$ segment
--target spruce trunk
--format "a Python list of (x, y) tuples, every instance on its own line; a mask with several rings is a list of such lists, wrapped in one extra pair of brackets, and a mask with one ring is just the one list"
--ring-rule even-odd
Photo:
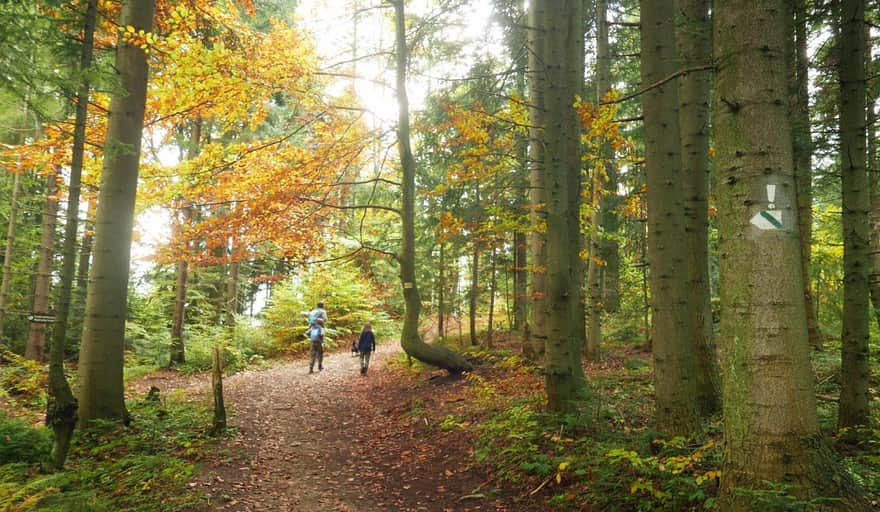
[[(686, 435), (695, 431), (699, 424), (698, 413), (693, 334), (689, 309), (687, 244), (681, 242), (686, 239), (686, 226), (679, 124), (678, 81), (672, 80), (645, 93), (642, 97), (644, 121), (647, 184), (648, 254), (652, 303), (652, 335), (655, 381), (655, 428), (668, 435)], [(677, 71), (673, 0), (641, 1), (641, 29), (642, 33), (641, 72), (643, 84), (654, 84)]]
[(844, 290), (841, 343), (842, 351), (841, 386), (838, 423), (839, 428), (868, 424), (870, 420), (869, 399), (869, 301), (868, 278), (870, 236), (869, 229), (869, 185), (866, 169), (866, 86), (865, 57), (866, 43), (864, 26), (865, 18), (865, 0), (842, 0), (839, 4), (840, 12), (839, 69), (840, 91), (840, 160), (842, 180), (842, 207)]
[(804, 276), (805, 298), (808, 333), (811, 346), (818, 349), (822, 348), (822, 339), (818, 324), (817, 312), (813, 302), (811, 273), (812, 225), (812, 141), (810, 128), (809, 99), (809, 87), (806, 8), (803, 0), (793, 0), (792, 11), (788, 17), (793, 25), (793, 30), (787, 34), (787, 42), (794, 44), (792, 51), (787, 52), (787, 57), (794, 60), (790, 70), (790, 92), (792, 103), (791, 117), (792, 121), (793, 151), (799, 225), (801, 236), (801, 254)]
[[(95, 226), (94, 261), (88, 287), (83, 335), (79, 363), (80, 388), (79, 421), (85, 423), (98, 418), (128, 420), (124, 399), (123, 373), (124, 331), (127, 309), (127, 293), (132, 233), (148, 74), (146, 55), (142, 49), (119, 38), (115, 68), (119, 75), (119, 86), (111, 100), (108, 128), (104, 146), (105, 153)], [(132, 26), (137, 30), (151, 31), (155, 0), (132, 0), (123, 4), (120, 19), (120, 27)]]
[(546, 79), (542, 70), (543, 35), (537, 27), (544, 15), (545, 4), (541, 2), (529, 2), (527, 44), (528, 48), (529, 134), (528, 159), (529, 163), (529, 210), (531, 229), (528, 239), (530, 281), (529, 296), (532, 302), (530, 309), (529, 336), (532, 348), (530, 352), (538, 361), (543, 357), (547, 340), (546, 275), (547, 256), (546, 251), (546, 193), (544, 175), (545, 151), (541, 140), (544, 121), (544, 95), (543, 84)]
[(771, 484), (784, 485), (788, 493), (800, 498), (843, 497), (843, 502), (827, 506), (839, 510), (868, 510), (852, 483), (834, 462), (831, 450), (824, 444), (819, 428), (807, 330), (788, 107), (784, 32), (785, 0), (757, 3), (746, 0), (732, 0), (715, 5), (714, 18), (716, 81), (714, 101), (715, 121), (721, 306), (721, 347), (723, 375), (724, 450), (720, 492), (721, 510), (726, 512), (770, 509), (768, 504), (759, 502), (762, 495), (778, 500), (776, 494), (749, 493)]
[(18, 206), (18, 201), (21, 185), (21, 173), (14, 173), (13, 178), (12, 195), (10, 199), (9, 222), (7, 228), (7, 234), (4, 255), (2, 278), (0, 281), (0, 342), (3, 342), (3, 331), (8, 301), (11, 277), (13, 253), (16, 235)]
[(400, 253), (398, 257), (405, 307), (401, 340), (402, 347), (408, 355), (424, 363), (442, 368), (454, 375), (472, 369), (471, 365), (459, 354), (443, 346), (425, 344), (418, 332), (421, 303), (416, 281), (415, 264), (415, 183), (416, 163), (413, 157), (410, 144), (409, 106), (406, 91), (406, 68), (408, 60), (404, 5), (404, 0), (394, 0), (396, 44), (396, 79), (398, 106), (399, 106), (398, 147), (403, 176), (402, 185), (402, 237)]
[[(709, 111), (711, 75), (708, 70), (688, 73), (679, 78), (679, 115), (681, 134), (681, 157), (683, 178), (687, 257), (687, 272), (691, 336), (696, 374), (697, 407), (701, 415), (709, 415), (720, 408), (720, 384), (715, 346), (710, 298), (708, 244), (709, 223), (708, 218), (709, 170)], [(709, 16), (710, 0), (676, 0), (679, 25), (675, 28), (682, 68), (697, 68), (711, 63), (711, 26)]]
[(580, 360), (581, 293), (583, 281), (583, 262), (580, 257), (579, 213), (580, 195), (580, 119), (573, 106), (576, 96), (581, 91), (583, 76), (583, 61), (582, 2), (578, 0), (553, 1), (535, 0), (536, 4), (542, 5), (543, 16), (535, 28), (543, 42), (543, 58), (537, 72), (542, 74), (544, 117), (540, 139), (544, 152), (543, 172), (546, 204), (546, 317), (545, 380), (548, 408), (557, 412), (572, 411), (575, 407), (585, 381)]

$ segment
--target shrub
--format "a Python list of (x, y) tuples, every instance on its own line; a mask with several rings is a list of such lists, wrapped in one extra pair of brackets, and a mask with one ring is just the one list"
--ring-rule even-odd
[(20, 420), (7, 417), (0, 412), (0, 464), (6, 464), (14, 462), (35, 463), (47, 459), (51, 446), (50, 434), (46, 428), (33, 428)]
[(389, 328), (388, 314), (379, 310), (379, 300), (370, 282), (361, 275), (359, 270), (350, 265), (318, 266), (311, 267), (308, 272), (276, 288), (265, 312), (265, 327), (276, 345), (285, 349), (305, 340), (304, 333), (308, 326), (307, 314), (320, 300), (326, 303), (329, 319), (326, 340), (331, 341), (336, 337), (360, 332), (365, 322), (371, 322), (379, 337), (386, 336)]

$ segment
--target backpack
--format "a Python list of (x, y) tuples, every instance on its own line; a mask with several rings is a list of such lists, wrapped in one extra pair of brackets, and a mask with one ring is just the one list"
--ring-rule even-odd
[(322, 340), (323, 332), (323, 328), (316, 325), (311, 328), (309, 332), (309, 336), (310, 340), (314, 342)]

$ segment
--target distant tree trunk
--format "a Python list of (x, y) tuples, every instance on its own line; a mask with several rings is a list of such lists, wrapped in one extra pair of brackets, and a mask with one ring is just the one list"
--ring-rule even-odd
[[(477, 307), (479, 291), (479, 257), (481, 246), (478, 233), (473, 233), (472, 248), (471, 283), (469, 297), (469, 330), (470, 344), (477, 347), (478, 343), (476, 328)], [(477, 185), (475, 193), (475, 200), (476, 208), (480, 209), (480, 194), (479, 185)], [(480, 220), (478, 214), (473, 221), (476, 226)]]
[(396, 90), (399, 108), (398, 145), (403, 176), (402, 183), (402, 234), (401, 249), (398, 258), (405, 305), (401, 342), (402, 347), (408, 355), (427, 364), (442, 368), (454, 375), (471, 369), (471, 365), (462, 356), (443, 346), (426, 344), (421, 338), (418, 331), (421, 305), (415, 274), (415, 185), (416, 163), (411, 152), (408, 97), (406, 91), (406, 69), (408, 61), (404, 6), (404, 0), (392, 0), (395, 8), (396, 62)]
[(714, 5), (716, 81), (714, 109), (716, 117), (715, 125), (721, 306), (721, 345), (724, 393), (723, 409), (725, 446), (719, 495), (722, 512), (763, 510), (771, 507), (755, 500), (761, 496), (747, 491), (767, 488), (768, 483), (784, 485), (787, 492), (802, 498), (843, 497), (843, 503), (822, 503), (833, 510), (869, 510), (850, 479), (839, 469), (819, 430), (813, 376), (811, 369), (804, 300), (791, 139), (788, 111), (784, 36), (785, 0), (758, 3), (748, 0), (731, 0)]
[[(238, 298), (240, 273), (240, 264), (236, 261), (230, 261), (229, 266), (229, 278), (227, 282), (225, 317), (225, 325), (228, 329), (233, 330), (235, 325), (235, 315), (239, 313), (239, 302)], [(233, 246), (230, 244), (230, 250), (233, 251)]]
[(868, 278), (870, 234), (869, 229), (869, 185), (866, 169), (866, 129), (865, 12), (865, 0), (841, 0), (839, 4), (840, 28), (839, 52), (840, 110), (840, 155), (842, 182), (842, 220), (844, 247), (844, 295), (841, 343), (842, 352), (841, 387), (838, 424), (840, 428), (868, 424), (870, 420), (869, 401), (869, 301)]
[(532, 303), (530, 310), (530, 337), (533, 348), (524, 355), (533, 355), (538, 360), (543, 357), (547, 341), (546, 270), (546, 193), (544, 175), (544, 148), (542, 142), (542, 127), (544, 123), (544, 83), (546, 79), (542, 70), (543, 36), (537, 28), (544, 16), (545, 3), (539, 2), (529, 2), (528, 23), (528, 55), (529, 113), (530, 120), (528, 157), (529, 163), (529, 206), (531, 228), (528, 244), (530, 279), (530, 296)]
[(3, 330), (5, 319), (11, 279), (13, 253), (16, 235), (18, 205), (21, 183), (21, 174), (13, 173), (13, 182), (12, 195), (10, 199), (9, 222), (7, 228), (7, 235), (4, 256), (2, 282), (0, 282), (0, 342), (3, 342)]
[[(123, 41), (120, 36), (115, 67), (120, 76), (120, 85), (111, 100), (109, 122), (104, 146), (105, 154), (96, 222), (94, 263), (89, 282), (82, 342), (79, 361), (80, 390), (79, 421), (85, 424), (97, 418), (128, 420), (124, 399), (123, 372), (124, 330), (127, 308), (127, 292), (135, 200), (148, 74), (146, 55), (141, 48)], [(132, 0), (123, 4), (120, 19), (120, 26), (151, 31), (155, 0)]]
[(93, 232), (94, 228), (94, 218), (97, 208), (96, 202), (93, 198), (88, 204), (86, 220), (84, 224), (84, 233), (82, 238), (77, 267), (76, 286), (78, 292), (84, 296), (87, 288), (90, 267), (92, 248), (94, 240)]
[[(97, 16), (97, 0), (87, 0), (83, 17), (83, 38), (80, 57), (80, 69), (84, 77), (75, 98), (75, 115), (71, 164), (62, 254), (62, 263), (56, 298), (56, 317), (50, 349), (48, 386), (49, 394), (45, 423), (53, 429), (52, 465), (57, 469), (62, 469), (66, 460), (77, 419), (77, 403), (64, 372), (64, 356), (76, 261), (76, 238), (79, 221), (79, 206), (81, 191), (81, 178), (83, 165), (90, 84), (87, 71), (92, 65), (94, 38)], [(88, 237), (84, 235), (82, 242), (84, 248)]]
[(225, 430), (227, 418), (224, 400), (223, 389), (223, 367), (222, 352), (220, 347), (215, 345), (212, 351), (212, 383), (213, 407), (212, 434), (216, 436), (221, 434)]
[[(188, 282), (189, 267), (187, 259), (182, 259), (176, 263), (175, 272), (176, 276), (175, 283), (175, 301), (172, 316), (170, 366), (180, 365), (185, 362), (185, 352), (184, 329), (186, 313), (187, 281)], [(197, 117), (192, 121), (189, 144), (187, 150), (187, 159), (191, 160), (199, 154), (200, 150), (202, 127), (203, 123), (201, 117)], [(191, 207), (187, 206), (181, 210), (182, 219), (178, 221), (178, 229), (187, 226), (191, 219)], [(186, 246), (187, 251), (191, 250), (188, 242)]]
[(488, 324), (487, 331), (487, 348), (493, 348), (493, 330), (495, 298), (497, 281), (496, 276), (496, 269), (497, 247), (495, 241), (493, 241), (490, 259), (490, 275), (489, 298)]
[(791, 0), (791, 12), (787, 19), (786, 41), (792, 44), (792, 49), (786, 53), (789, 63), (789, 74), (794, 164), (799, 225), (801, 236), (801, 255), (803, 263), (808, 334), (811, 346), (818, 349), (822, 346), (816, 311), (813, 305), (813, 293), (811, 283), (812, 207), (812, 143), (810, 129), (809, 106), (809, 80), (808, 71), (806, 7), (803, 0)]
[[(55, 230), (57, 223), (58, 201), (56, 197), (58, 189), (58, 169), (53, 167), (51, 172), (47, 176), (46, 200), (42, 216), (41, 239), (34, 290), (32, 310), (34, 315), (50, 315), (51, 276), (55, 242)], [(40, 322), (30, 322), (25, 352), (26, 358), (41, 362), (45, 360), (46, 355), (45, 348), (47, 324)]]
[[(694, 431), (699, 424), (696, 396), (696, 379), (687, 284), (688, 268), (686, 233), (685, 207), (681, 163), (681, 143), (679, 127), (678, 82), (673, 80), (644, 94), (642, 98), (644, 120), (647, 187), (648, 225), (648, 255), (652, 304), (652, 336), (655, 377), (655, 428), (669, 435), (686, 435)], [(673, 0), (642, 1), (640, 26), (642, 34), (641, 75), (643, 84), (654, 84), (677, 71)]]
[(544, 182), (546, 202), (546, 346), (544, 372), (548, 408), (555, 412), (571, 411), (575, 406), (585, 381), (580, 361), (580, 324), (584, 321), (580, 302), (584, 273), (577, 271), (584, 266), (580, 256), (579, 212), (580, 196), (580, 120), (573, 106), (575, 96), (581, 92), (583, 77), (583, 61), (582, 0), (551, 1), (535, 0), (541, 7), (536, 10), (544, 15), (533, 28), (543, 40), (543, 58), (537, 72), (542, 74), (543, 102), (545, 117), (539, 137), (544, 149)]
[(446, 313), (445, 294), (446, 281), (445, 270), (445, 243), (440, 241), (439, 246), (438, 277), (438, 335), (442, 340), (445, 336), (445, 317)]
[[(172, 317), (171, 336), (170, 359), (170, 365), (175, 366), (185, 363), (185, 353), (184, 330), (186, 306), (187, 283), (189, 272), (187, 260), (183, 259), (176, 263), (175, 274), (176, 274), (175, 285), (175, 299)], [(184, 206), (182, 214), (183, 220), (176, 220), (175, 222), (179, 228), (187, 223), (189, 218), (189, 209)]]
[[(602, 200), (605, 177), (611, 182), (612, 166), (610, 161), (613, 155), (610, 147), (604, 146), (599, 157), (606, 164), (606, 177), (594, 176), (592, 180), (592, 202), (594, 210), (591, 220), (594, 232), (589, 241), (589, 255), (587, 275), (587, 285), (589, 302), (587, 335), (583, 353), (587, 360), (598, 361), (601, 342), (601, 317), (606, 299), (611, 297), (614, 293), (605, 294), (603, 283), (608, 263), (604, 257), (609, 255), (607, 251), (602, 251), (606, 238), (603, 206), (608, 206), (607, 202)], [(596, 52), (596, 105), (600, 105), (610, 87), (610, 62), (607, 17), (607, 1), (599, 0), (596, 3), (596, 25), (597, 29)]]
[[(714, 338), (710, 296), (708, 251), (709, 135), (709, 108), (711, 75), (708, 70), (685, 74), (679, 78), (679, 94), (682, 159), (687, 257), (687, 269), (690, 323), (696, 374), (697, 411), (706, 417), (720, 408), (720, 385)], [(678, 25), (675, 30), (682, 68), (693, 68), (711, 63), (711, 25), (709, 17), (710, 0), (676, 0)]]
[[(514, 293), (513, 320), (513, 329), (520, 332), (527, 322), (528, 306), (528, 269), (527, 257), (528, 251), (527, 230), (520, 227), (513, 234), (513, 285)], [(529, 199), (529, 142), (528, 135), (521, 130), (517, 130), (515, 136), (515, 151), (517, 164), (516, 171), (516, 207), (517, 214), (525, 218), (529, 211), (528, 203)], [(522, 98), (526, 98), (526, 72), (528, 64), (527, 52), (523, 52), (520, 44), (514, 44), (512, 51), (517, 66), (515, 91)], [(515, 20), (510, 28), (524, 35), (529, 32), (521, 26), (521, 21)], [(533, 347), (530, 343), (523, 346), (524, 353), (528, 359), (534, 359)]]

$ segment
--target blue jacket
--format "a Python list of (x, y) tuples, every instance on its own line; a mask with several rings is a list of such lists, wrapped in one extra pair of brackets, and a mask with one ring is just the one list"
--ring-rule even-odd
[(360, 335), (357, 345), (358, 351), (362, 353), (370, 352), (374, 352), (376, 345), (375, 341), (375, 337), (372, 331), (363, 331)]

